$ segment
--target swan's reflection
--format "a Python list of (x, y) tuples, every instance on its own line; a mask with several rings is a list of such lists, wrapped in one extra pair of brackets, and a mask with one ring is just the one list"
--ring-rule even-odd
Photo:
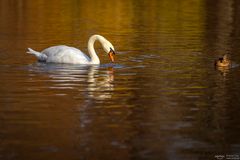
[(53, 64), (37, 63), (29, 67), (32, 75), (34, 70), (35, 73), (40, 73), (47, 74), (47, 80), (45, 77), (44, 81), (47, 81), (47, 88), (58, 90), (61, 90), (62, 94), (56, 93), (59, 95), (63, 95), (72, 91), (72, 92), (76, 93), (76, 90), (80, 92), (74, 96), (77, 98), (83, 98), (82, 94), (88, 92), (84, 96), (88, 95), (88, 98), (92, 98), (98, 100), (103, 100), (112, 97), (112, 91), (114, 90), (114, 86), (112, 82), (114, 81), (114, 71), (113, 66), (87, 65), (80, 65), (58, 64)]
[(112, 97), (112, 92), (114, 89), (113, 83), (112, 83), (114, 80), (114, 72), (112, 67), (108, 67), (107, 70), (104, 75), (97, 73), (99, 72), (99, 68), (92, 67), (89, 69), (88, 76), (88, 81), (87, 79), (88, 85), (87, 89), (88, 91), (88, 95), (92, 98), (94, 98), (98, 100), (102, 100), (107, 99)]

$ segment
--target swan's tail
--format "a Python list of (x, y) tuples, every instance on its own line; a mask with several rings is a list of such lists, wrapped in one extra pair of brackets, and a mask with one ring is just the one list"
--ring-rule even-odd
[(34, 49), (29, 48), (28, 49), (27, 53), (35, 55), (37, 57), (39, 61), (46, 61), (47, 57), (46, 55), (39, 52), (32, 50)]

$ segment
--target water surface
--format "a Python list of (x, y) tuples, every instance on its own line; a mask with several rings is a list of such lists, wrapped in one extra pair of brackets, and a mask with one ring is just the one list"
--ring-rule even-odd
[[(0, 5), (0, 83), (0, 159), (8, 160), (43, 159), (73, 160), (80, 159), (117, 159), (121, 160), (136, 159), (167, 159), (171, 160), (182, 159), (214, 159), (216, 155), (240, 155), (240, 107), (240, 83), (239, 79), (240, 47), (240, 3), (236, 0), (187, 0), (183, 1), (173, 0), (160, 0), (145, 1), (127, 0), (100, 2), (92, 0), (56, 0), (48, 1), (44, 0), (6, 1), (1, 0)], [(36, 62), (34, 57), (25, 53), (28, 47), (38, 50), (54, 45), (64, 44), (76, 47), (87, 53), (87, 42), (89, 37), (94, 34), (101, 34), (112, 42), (117, 52), (117, 60), (115, 64), (111, 64), (101, 48), (100, 43), (95, 46), (101, 60), (101, 66), (92, 66), (61, 64), (48, 64)], [(213, 66), (214, 59), (225, 53), (229, 53), (235, 64), (233, 68), (227, 69), (218, 69)]]

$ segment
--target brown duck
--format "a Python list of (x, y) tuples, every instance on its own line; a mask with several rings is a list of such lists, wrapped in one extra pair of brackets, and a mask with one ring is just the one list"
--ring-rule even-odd
[(215, 60), (215, 66), (220, 67), (229, 67), (231, 64), (231, 60), (229, 59), (227, 54), (225, 54), (225, 56), (224, 54), (222, 58), (221, 56), (218, 60)]

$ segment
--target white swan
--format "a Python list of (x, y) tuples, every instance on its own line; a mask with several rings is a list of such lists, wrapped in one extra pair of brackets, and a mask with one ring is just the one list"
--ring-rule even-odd
[(97, 40), (101, 43), (103, 48), (105, 52), (107, 52), (111, 61), (114, 62), (114, 57), (115, 53), (113, 45), (107, 40), (102, 36), (98, 35), (94, 35), (89, 38), (88, 45), (88, 50), (90, 57), (90, 58), (81, 51), (80, 50), (76, 48), (63, 45), (49, 47), (40, 52), (35, 51), (30, 48), (27, 49), (29, 50), (27, 53), (35, 55), (38, 59), (38, 61), (50, 63), (61, 63), (80, 64), (100, 64), (100, 62), (99, 58), (96, 53), (94, 47), (94, 42)]

